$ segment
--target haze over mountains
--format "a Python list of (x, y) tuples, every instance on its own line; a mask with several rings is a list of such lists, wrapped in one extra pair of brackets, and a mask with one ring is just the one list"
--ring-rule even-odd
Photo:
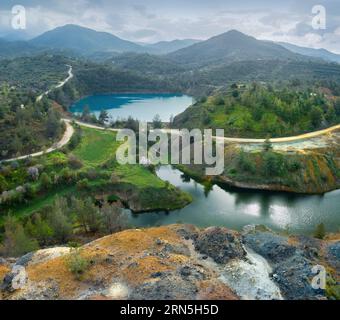
[(0, 38), (0, 58), (34, 54), (50, 50), (61, 52), (70, 52), (89, 57), (95, 56), (102, 60), (106, 60), (113, 54), (125, 53), (165, 55), (166, 59), (179, 64), (202, 67), (206, 65), (212, 65), (230, 63), (238, 61), (280, 60), (292, 60), (301, 59), (301, 55), (324, 59), (325, 61), (340, 62), (340, 56), (323, 49), (305, 48), (286, 43), (277, 44), (272, 42), (259, 40), (235, 30), (232, 30), (204, 41), (190, 39), (167, 41), (163, 41), (153, 44), (140, 44), (125, 40), (106, 32), (101, 32), (75, 25), (66, 25), (47, 32), (29, 41), (8, 41)]

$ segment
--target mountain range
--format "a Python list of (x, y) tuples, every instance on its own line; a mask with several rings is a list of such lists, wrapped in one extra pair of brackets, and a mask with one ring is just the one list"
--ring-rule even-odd
[(152, 44), (136, 43), (122, 39), (110, 33), (100, 32), (84, 27), (69, 24), (46, 32), (39, 36), (28, 41), (8, 41), (0, 38), (0, 58), (34, 54), (50, 50), (61, 52), (71, 52), (75, 54), (90, 57), (94, 56), (102, 60), (106, 60), (111, 56), (118, 53), (126, 53), (162, 55), (168, 60), (182, 65), (203, 67), (207, 65), (216, 65), (241, 61), (276, 60), (298, 60), (306, 56), (333, 62), (340, 62), (340, 56), (324, 49), (316, 49), (300, 47), (287, 43), (276, 43), (268, 41), (259, 40), (235, 30), (232, 30), (203, 41), (191, 39), (164, 41)]

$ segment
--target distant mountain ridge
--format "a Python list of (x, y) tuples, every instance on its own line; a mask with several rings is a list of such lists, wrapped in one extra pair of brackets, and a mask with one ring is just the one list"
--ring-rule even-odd
[[(161, 60), (151, 57), (144, 54), (157, 55), (163, 55), (168, 66), (170, 63), (177, 64), (180, 68), (185, 67), (186, 69), (210, 66), (217, 66), (242, 61), (281, 60), (299, 60), (309, 58), (340, 62), (340, 56), (323, 49), (315, 49), (299, 47), (288, 43), (276, 43), (269, 41), (260, 40), (242, 33), (236, 30), (232, 30), (203, 41), (192, 39), (188, 39), (168, 41), (162, 41), (152, 44), (136, 43), (122, 39), (110, 33), (97, 31), (76, 25), (69, 24), (46, 32), (28, 41), (8, 41), (0, 38), (0, 58), (14, 57), (35, 54), (47, 51), (62, 53), (69, 55), (80, 55), (96, 61), (104, 61), (110, 59), (113, 55), (130, 53), (141, 54), (140, 58), (134, 55), (134, 63), (140, 59), (153, 65), (160, 64)], [(133, 57), (128, 56), (126, 62)]]
[(145, 44), (145, 47), (149, 48), (158, 53), (159, 54), (165, 54), (179, 50), (190, 46), (197, 43), (201, 42), (201, 40), (191, 39), (181, 39), (183, 40), (175, 39), (177, 40), (167, 41), (161, 41), (156, 43), (150, 44)]
[(213, 63), (221, 63), (248, 60), (284, 59), (297, 59), (299, 56), (278, 44), (268, 42), (259, 40), (235, 30), (232, 30), (209, 39), (192, 45), (169, 54), (168, 55), (169, 58), (177, 62), (185, 64), (190, 64), (205, 65)]
[(283, 42), (279, 42), (278, 44), (293, 52), (304, 55), (316, 58), (325, 59), (323, 60), (340, 63), (340, 55), (334, 53), (322, 48), (318, 49), (306, 47), (303, 47)]
[(116, 52), (118, 53), (127, 52), (158, 54), (166, 54), (183, 48), (199, 42), (199, 40), (189, 39), (166, 41), (161, 41), (153, 44), (137, 43), (122, 39), (110, 33), (97, 31), (76, 25), (69, 24), (46, 32), (39, 36), (29, 41), (30, 44), (36, 46), (52, 48), (60, 48), (72, 50), (82, 54), (89, 54), (97, 52)]
[(49, 31), (29, 41), (29, 43), (38, 46), (53, 48), (59, 48), (70, 49), (80, 53), (98, 52), (103, 51), (123, 52), (128, 51), (139, 52), (143, 51), (143, 47), (132, 42), (121, 39), (109, 33), (96, 31), (91, 29), (82, 27), (75, 25), (66, 25)]

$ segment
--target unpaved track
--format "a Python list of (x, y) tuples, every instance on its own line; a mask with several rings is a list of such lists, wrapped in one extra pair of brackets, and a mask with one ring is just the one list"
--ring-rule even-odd
[[(309, 139), (328, 134), (332, 133), (333, 131), (340, 130), (340, 124), (333, 126), (326, 129), (321, 130), (303, 134), (289, 137), (274, 138), (270, 139), (270, 143), (279, 143), (292, 142), (296, 141)], [(245, 143), (264, 143), (267, 139), (256, 139), (244, 138), (222, 137), (217, 137), (212, 137), (218, 140), (222, 139), (226, 142)], [(79, 125), (90, 128), (101, 130), (105, 130), (117, 132), (119, 131), (119, 129), (109, 128), (104, 127), (96, 125), (90, 124), (75, 120), (74, 122)], [(173, 129), (161, 129), (162, 132), (167, 133), (179, 134), (179, 130)], [(66, 122), (70, 123), (73, 120), (66, 119), (62, 119)]]
[(49, 93), (55, 89), (63, 87), (67, 82), (73, 78), (73, 74), (72, 69), (73, 69), (71, 65), (67, 65), (69, 68), (68, 73), (68, 77), (64, 80), (62, 81), (57, 85), (48, 90), (39, 96), (38, 96), (36, 100), (37, 102), (41, 101), (44, 96), (49, 94)]
[[(64, 121), (66, 124), (66, 129), (62, 138), (60, 141), (54, 144), (49, 148), (45, 151), (41, 151), (36, 153), (33, 153), (26, 155), (0, 161), (0, 163), (3, 162), (11, 162), (24, 159), (31, 157), (37, 157), (42, 155), (46, 153), (49, 153), (61, 148), (67, 144), (70, 140), (74, 132), (73, 128), (68, 122)], [(53, 90), (57, 88), (60, 88), (66, 84), (69, 80), (73, 78), (72, 67), (71, 65), (67, 65), (69, 68), (68, 73), (68, 77), (63, 81), (62, 81), (51, 89), (45, 92), (38, 97), (36, 101), (39, 102), (46, 95), (47, 95)]]
[(14, 158), (0, 161), (1, 162), (11, 162), (26, 159), (32, 157), (37, 157), (45, 154), (50, 153), (65, 146), (70, 140), (74, 132), (74, 129), (70, 123), (66, 122), (65, 121), (66, 127), (66, 129), (62, 138), (62, 139), (53, 145), (45, 151), (42, 151)]

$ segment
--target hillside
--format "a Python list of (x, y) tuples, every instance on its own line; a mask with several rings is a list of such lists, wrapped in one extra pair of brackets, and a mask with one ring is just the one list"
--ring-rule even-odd
[(45, 54), (23, 57), (18, 57), (14, 59), (6, 59), (0, 60), (0, 85), (6, 83), (21, 90), (25, 90), (28, 92), (35, 92), (37, 95), (45, 91), (52, 86), (57, 84), (66, 78), (68, 69), (66, 65), (69, 63), (70, 59), (63, 56), (50, 54)]
[(132, 72), (139, 72), (144, 75), (146, 74), (161, 75), (170, 75), (183, 72), (185, 69), (184, 67), (162, 56), (158, 56), (145, 53), (146, 54), (130, 53), (123, 54), (117, 55), (108, 61), (116, 68), (125, 70), (129, 70)]
[(199, 66), (214, 64), (230, 63), (235, 61), (254, 60), (265, 60), (276, 59), (283, 60), (292, 59), (297, 60), (299, 56), (277, 44), (272, 43), (265, 41), (261, 41), (235, 30), (232, 30), (204, 41), (197, 43), (167, 55), (170, 59), (183, 64), (187, 64)]
[(13, 41), (13, 42), (5, 40), (0, 38), (0, 59), (5, 58), (29, 55), (40, 53), (46, 50), (45, 48), (41, 48), (23, 41)]
[(119, 38), (109, 33), (103, 32), (98, 32), (94, 30), (74, 25), (65, 25), (65, 26), (57, 28), (47, 32), (29, 41), (30, 44), (37, 46), (59, 49), (61, 48), (73, 50), (79, 53), (88, 54), (92, 52), (104, 51), (118, 52), (139, 51), (143, 51), (143, 47), (131, 42)]
[[(140, 300), (199, 299), (220, 300), (257, 299), (261, 300), (284, 299), (294, 300), (336, 298), (339, 293), (334, 281), (338, 275), (340, 242), (338, 237), (328, 240), (319, 240), (306, 237), (289, 237), (276, 234), (263, 227), (248, 226), (241, 234), (224, 228), (213, 227), (202, 230), (190, 225), (170, 225), (172, 226), (146, 229), (131, 229), (96, 240), (78, 249), (63, 247), (52, 248), (31, 253), (10, 263), (5, 260), (0, 262), (0, 278), (2, 299), (14, 300), (19, 299), (32, 300), (41, 299), (56, 300), (63, 299), (108, 300)], [(310, 284), (312, 277), (312, 266), (318, 263), (328, 267), (327, 290), (314, 290)], [(21, 281), (19, 289), (13, 287), (12, 282), (13, 276), (19, 276)], [(268, 273), (268, 268), (272, 268), (272, 272)]]
[(279, 44), (287, 49), (291, 51), (299, 54), (316, 58), (319, 58), (327, 61), (340, 63), (340, 55), (334, 53), (322, 48), (318, 49), (311, 48), (298, 46), (289, 43), (281, 42)]
[(286, 87), (275, 89), (273, 87), (256, 84), (239, 87), (235, 84), (227, 89), (216, 93), (208, 97), (203, 98), (194, 105), (190, 107), (181, 114), (177, 115), (174, 120), (174, 126), (178, 128), (204, 128), (225, 129), (225, 136), (234, 137), (244, 137), (263, 138), (295, 135), (301, 133), (315, 130), (338, 123), (340, 118), (340, 98), (329, 99), (316, 88), (301, 89), (299, 90)]
[(200, 40), (190, 39), (185, 39), (181, 40), (175, 39), (177, 40), (167, 41), (161, 41), (156, 43), (150, 44), (146, 44), (145, 47), (151, 49), (155, 52), (153, 53), (161, 54), (165, 54), (179, 50), (192, 45), (196, 43), (200, 42)]

